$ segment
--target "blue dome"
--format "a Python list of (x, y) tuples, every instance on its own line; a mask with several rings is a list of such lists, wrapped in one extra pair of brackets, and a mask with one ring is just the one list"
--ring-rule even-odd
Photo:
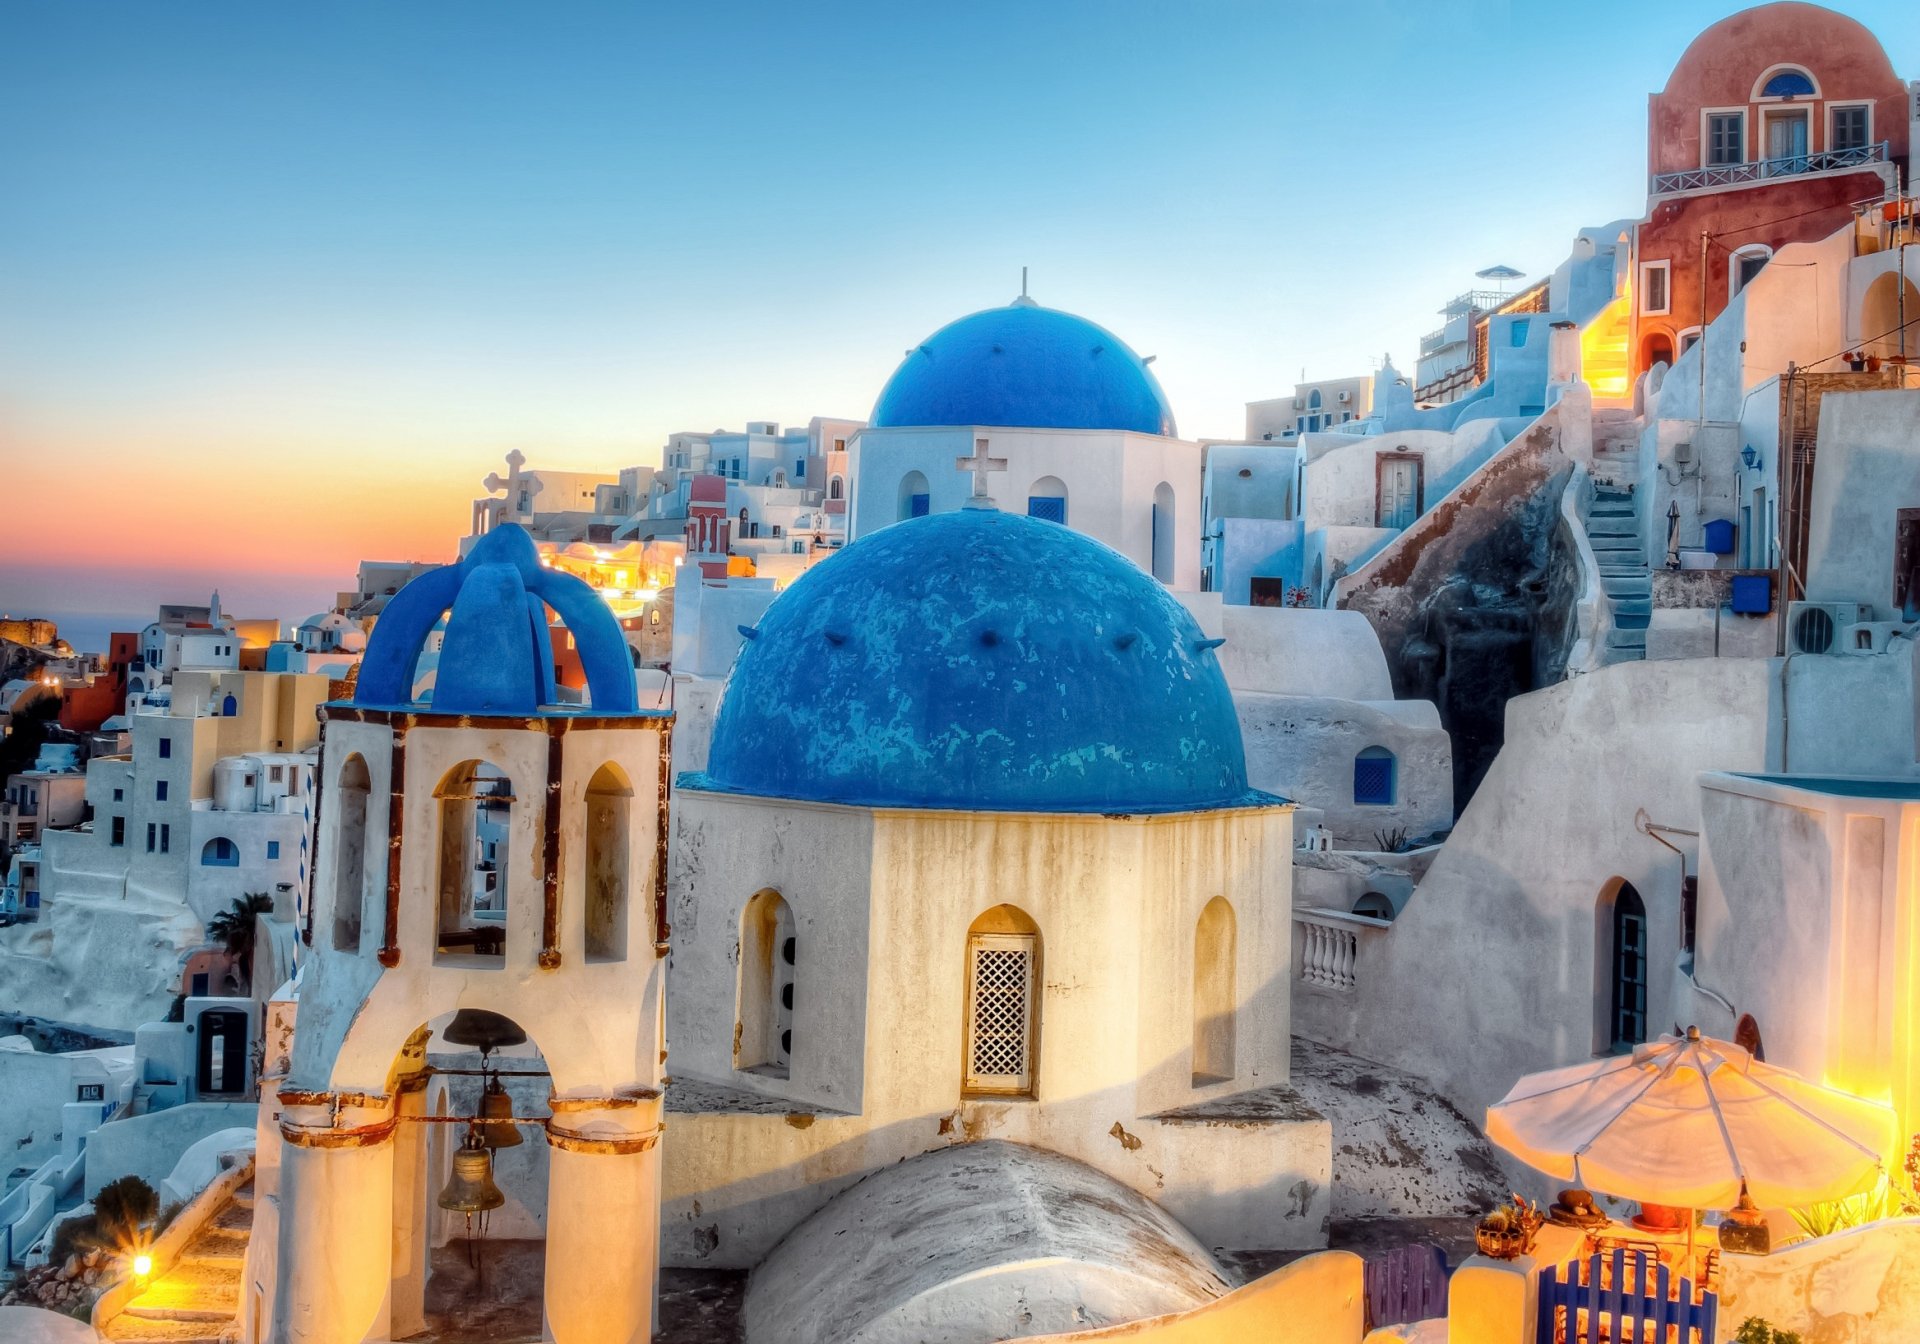
[(1212, 646), (1186, 609), (1132, 562), (1102, 544), (1057, 524), (990, 510), (968, 509), (906, 521), (875, 532), (808, 571), (773, 603), (742, 648), (723, 689), (705, 775), (687, 781), (695, 787), (755, 795), (872, 806), (1066, 812), (1176, 811), (1276, 801), (1249, 791), (1237, 714)]
[(387, 708), (411, 707), (418, 663), (426, 640), (443, 615), (448, 616), (434, 683), (423, 705), (441, 713), (529, 715), (554, 702), (554, 662), (545, 608), (552, 607), (572, 633), (596, 714), (636, 713), (637, 703), (632, 660), (617, 618), (584, 580), (543, 567), (535, 545), (523, 527), (511, 523), (491, 530), (457, 563), (432, 570), (411, 581), (387, 604), (376, 623), (360, 666), (353, 703)]
[(1080, 317), (1017, 299), (1013, 305), (974, 313), (940, 329), (909, 353), (880, 394), (871, 418), (873, 427), (978, 425), (1008, 427), (1123, 430), (1171, 437), (1177, 434), (1170, 405), (1148, 366), (1119, 337)]

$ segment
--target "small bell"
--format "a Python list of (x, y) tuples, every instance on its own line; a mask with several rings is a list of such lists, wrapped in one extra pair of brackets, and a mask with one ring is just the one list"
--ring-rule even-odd
[(481, 1142), (485, 1148), (492, 1150), (522, 1145), (524, 1141), (517, 1126), (513, 1123), (511, 1099), (501, 1086), (497, 1078), (490, 1078), (482, 1097), (478, 1128)]
[(474, 1214), (486, 1212), (504, 1205), (504, 1196), (493, 1179), (491, 1152), (470, 1131), (465, 1141), (453, 1158), (451, 1175), (438, 1200), (438, 1206), (449, 1211), (465, 1213), (471, 1219)]

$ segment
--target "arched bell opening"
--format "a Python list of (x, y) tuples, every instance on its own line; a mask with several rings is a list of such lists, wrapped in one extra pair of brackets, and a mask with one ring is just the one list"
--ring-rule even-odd
[(396, 1060), (394, 1084), (398, 1097), (394, 1163), (393, 1337), (426, 1331), (434, 1338), (538, 1339), (543, 1322), (550, 1155), (544, 1129), (552, 1086), (548, 1066), (536, 1043), (510, 1017), (470, 1007), (432, 1019)]

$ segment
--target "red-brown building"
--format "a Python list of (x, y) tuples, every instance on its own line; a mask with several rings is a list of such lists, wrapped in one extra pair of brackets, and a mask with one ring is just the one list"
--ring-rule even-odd
[(1858, 204), (1877, 203), (1895, 190), (1910, 153), (1910, 95), (1877, 39), (1859, 22), (1807, 3), (1774, 3), (1741, 12), (1709, 27), (1686, 49), (1664, 90), (1649, 97), (1649, 199), (1646, 219), (1637, 228), (1634, 342), (1636, 375), (1658, 360), (1673, 361), (1783, 244), (1825, 238), (1848, 222)]
[(688, 561), (699, 565), (703, 575), (709, 578), (725, 578), (728, 572), (727, 558), (731, 549), (731, 523), (727, 511), (725, 479), (715, 474), (701, 473), (692, 477), (689, 494), (688, 519), (685, 529), (685, 547)]
[(98, 730), (108, 718), (124, 713), (130, 664), (139, 656), (139, 635), (135, 633), (111, 633), (106, 668), (84, 687), (69, 687), (64, 690), (59, 718), (61, 727), (77, 733), (90, 733)]

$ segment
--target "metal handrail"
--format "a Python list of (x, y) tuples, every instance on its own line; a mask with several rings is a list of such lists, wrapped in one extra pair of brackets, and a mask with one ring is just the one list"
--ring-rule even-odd
[(1649, 194), (1656, 196), (1719, 186), (1743, 184), (1777, 178), (1840, 170), (1890, 161), (1890, 142), (1883, 140), (1877, 144), (1836, 151), (1787, 156), (1734, 164), (1717, 165), (1653, 175)]

